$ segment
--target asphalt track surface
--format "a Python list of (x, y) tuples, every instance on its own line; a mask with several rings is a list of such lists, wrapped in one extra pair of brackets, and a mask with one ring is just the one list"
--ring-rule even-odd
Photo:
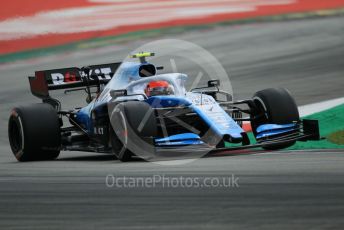
[[(81, 229), (185, 229), (248, 229), (291, 229), (342, 229), (344, 222), (344, 151), (276, 151), (272, 152), (258, 151), (228, 153), (200, 159), (187, 164), (170, 166), (138, 161), (123, 163), (116, 161), (109, 155), (63, 152), (57, 161), (43, 162), (17, 163), (11, 154), (7, 140), (7, 120), (11, 106), (38, 101), (30, 94), (26, 75), (34, 70), (83, 65), (121, 60), (129, 51), (150, 40), (119, 44), (115, 48), (98, 49), (67, 54), (62, 56), (8, 66), (1, 66), (0, 115), (0, 229), (58, 229), (62, 228)], [(233, 26), (180, 34), (175, 37), (195, 42), (213, 53), (230, 73), (236, 98), (250, 97), (254, 92), (263, 88), (281, 86), (288, 88), (295, 97), (299, 105), (311, 103), (343, 96), (344, 76), (344, 17)], [(167, 178), (195, 178), (203, 183), (206, 177), (221, 178), (235, 176), (238, 186), (198, 187), (186, 188), (180, 185), (172, 188), (161, 182), (152, 187), (106, 187), (105, 178), (110, 174), (118, 178), (125, 176), (129, 178), (163, 176)], [(68, 95), (64, 105), (73, 106), (80, 98)], [(182, 70), (188, 67), (180, 65)]]

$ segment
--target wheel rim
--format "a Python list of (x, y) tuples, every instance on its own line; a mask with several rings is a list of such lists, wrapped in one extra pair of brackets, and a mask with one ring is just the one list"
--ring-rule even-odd
[(115, 155), (118, 159), (121, 159), (126, 150), (126, 147), (128, 143), (127, 126), (125, 116), (122, 110), (121, 109), (117, 109), (116, 117), (112, 115), (111, 120), (111, 125), (113, 136), (111, 140), (110, 139), (112, 147), (112, 148)]
[(255, 135), (256, 135), (256, 131), (257, 127), (261, 125), (262, 124), (267, 123), (269, 119), (266, 107), (262, 99), (258, 97), (254, 97), (253, 99), (255, 103), (258, 108), (258, 110), (264, 113), (264, 117), (257, 119), (257, 121), (251, 123), (252, 125), (252, 130), (254, 134)]
[(22, 124), (20, 119), (19, 116), (17, 121), (14, 117), (11, 117), (9, 124), (9, 137), (10, 145), (13, 151), (16, 155), (21, 151), (23, 150), (24, 141), (23, 130)]
[(262, 99), (258, 97), (254, 97), (253, 99), (256, 103), (256, 105), (259, 105), (259, 110), (263, 111), (265, 115), (266, 120), (268, 120), (269, 119), (266, 106), (265, 105)]
[(122, 132), (123, 141), (123, 145), (126, 147), (128, 143), (128, 131), (126, 123), (125, 117), (122, 111), (120, 111), (120, 114), (122, 122), (123, 129)]

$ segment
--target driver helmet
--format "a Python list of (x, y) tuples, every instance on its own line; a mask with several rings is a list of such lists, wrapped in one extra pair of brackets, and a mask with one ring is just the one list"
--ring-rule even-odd
[(145, 93), (147, 96), (148, 97), (162, 95), (169, 95), (174, 94), (174, 91), (173, 86), (166, 81), (153, 81), (148, 83), (145, 89)]

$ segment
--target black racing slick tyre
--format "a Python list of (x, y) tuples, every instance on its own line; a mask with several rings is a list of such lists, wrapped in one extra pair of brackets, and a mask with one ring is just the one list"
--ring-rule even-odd
[[(294, 122), (299, 121), (299, 114), (297, 106), (294, 99), (286, 89), (282, 88), (270, 88), (259, 91), (254, 94), (253, 99), (257, 109), (257, 114), (264, 114), (251, 122), (254, 135), (256, 136), (256, 130), (260, 125), (269, 123), (276, 124), (289, 124)], [(295, 140), (282, 144), (263, 147), (265, 149), (273, 150), (286, 148), (294, 144)]]
[(110, 140), (112, 148), (114, 154), (119, 160), (124, 162), (131, 160), (132, 156), (138, 155), (134, 153), (141, 147), (139, 143), (142, 143), (142, 138), (147, 137), (153, 137), (157, 135), (157, 129), (156, 118), (153, 110), (150, 105), (145, 102), (135, 101), (129, 101), (127, 102), (123, 102), (117, 105), (114, 110), (110, 119), (111, 123), (110, 132)]
[(14, 155), (18, 161), (52, 160), (58, 157), (60, 150), (61, 139), (60, 132), (60, 124), (57, 112), (51, 105), (42, 103), (40, 104), (35, 104), (17, 107), (13, 109), (9, 118), (8, 129), (9, 142)]

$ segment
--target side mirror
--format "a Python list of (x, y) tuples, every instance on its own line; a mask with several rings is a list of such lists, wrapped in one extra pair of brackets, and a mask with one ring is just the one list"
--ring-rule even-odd
[(216, 87), (220, 86), (220, 80), (209, 80), (208, 83), (208, 87)]
[(89, 66), (85, 66), (81, 68), (81, 71), (87, 75), (88, 77), (90, 74), (91, 68)]
[(114, 99), (120, 96), (126, 96), (127, 94), (127, 90), (123, 89), (124, 90), (113, 90), (110, 92), (110, 96)]

